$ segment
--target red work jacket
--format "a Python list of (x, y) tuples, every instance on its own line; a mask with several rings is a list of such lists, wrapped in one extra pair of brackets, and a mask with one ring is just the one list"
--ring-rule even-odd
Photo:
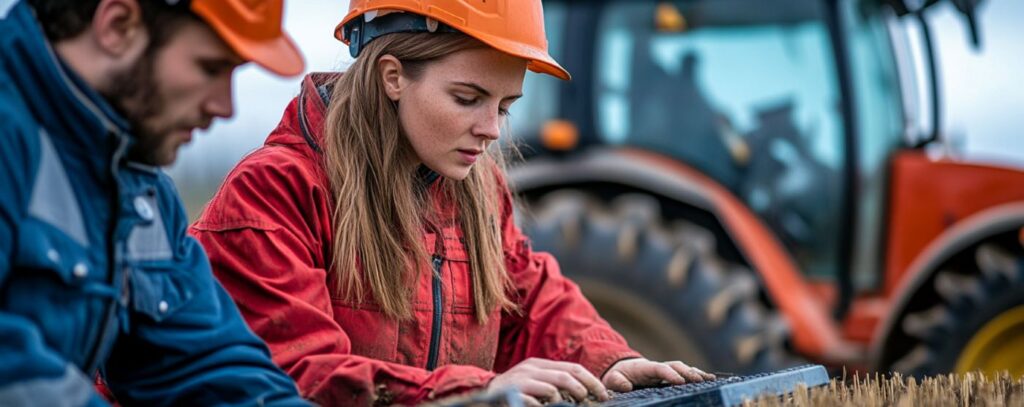
[[(519, 313), (495, 310), (486, 324), (476, 322), (467, 252), (460, 239), (463, 233), (454, 221), (440, 228), (440, 234), (424, 232), (424, 247), (434, 252), (434, 264), (423, 266), (413, 302), (414, 319), (402, 322), (387, 317), (371, 304), (351, 304), (333, 294), (334, 275), (328, 272), (332, 248), (331, 195), (318, 147), (330, 76), (313, 75), (304, 79), (300, 96), (288, 104), (283, 119), (261, 148), (244, 158), (229, 176), (190, 231), (207, 250), (216, 276), (234, 298), (251, 328), (269, 345), (274, 361), (295, 379), (303, 396), (326, 405), (412, 404), (485, 386), (497, 374), (532, 356), (579, 363), (598, 376), (618, 360), (640, 356), (596, 313), (575, 284), (560, 274), (557, 263), (549, 254), (531, 251), (528, 241), (513, 223), (510, 194), (504, 187), (502, 224), (505, 264), (515, 288), (510, 295), (520, 308)], [(429, 267), (438, 267), (440, 278), (436, 280)]]

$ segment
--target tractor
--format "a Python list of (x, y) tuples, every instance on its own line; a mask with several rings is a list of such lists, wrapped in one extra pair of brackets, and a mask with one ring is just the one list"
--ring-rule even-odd
[[(947, 144), (941, 125), (942, 103), (929, 14), (938, 0), (544, 0), (550, 52), (574, 75), (567, 83), (533, 74), (524, 83), (525, 98), (512, 111), (509, 130), (524, 159), (510, 170), (510, 181), (524, 204), (516, 218), (536, 250), (550, 252), (608, 322), (650, 359), (680, 360), (716, 371), (740, 374), (773, 370), (808, 360), (857, 371), (896, 371), (918, 376), (978, 370), (1024, 375), (1024, 245), (1024, 171), (960, 159)], [(967, 26), (968, 39), (980, 47), (976, 0), (953, 0)]]

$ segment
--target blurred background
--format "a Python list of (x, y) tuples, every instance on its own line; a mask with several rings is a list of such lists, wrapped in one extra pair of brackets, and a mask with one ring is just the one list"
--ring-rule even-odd
[[(977, 51), (969, 46), (966, 29), (951, 4), (941, 4), (928, 14), (934, 22), (940, 68), (945, 92), (944, 119), (947, 135), (962, 154), (981, 160), (1024, 166), (1024, 83), (1020, 78), (1024, 66), (1024, 0), (990, 0), (982, 4), (979, 18), (982, 23), (983, 50)], [(242, 156), (258, 147), (277, 123), (285, 106), (297, 93), (301, 77), (282, 79), (251, 65), (241, 68), (235, 79), (236, 114), (232, 119), (219, 121), (208, 131), (198, 134), (194, 142), (184, 148), (177, 163), (168, 169), (185, 198), (190, 215), (194, 218), (219, 185), (227, 173)], [(343, 70), (351, 61), (347, 48), (333, 38), (333, 29), (347, 11), (348, 2), (344, 0), (304, 0), (286, 2), (285, 25), (307, 58), (307, 72)], [(910, 36), (917, 32), (912, 25), (907, 29)]]
[[(749, 373), (773, 370), (811, 359), (835, 369), (898, 371), (919, 376), (978, 370), (1024, 374), (1024, 104), (1024, 2), (1017, 0), (544, 0), (550, 53), (575, 75), (571, 83), (529, 73), (524, 84), (524, 97), (511, 108), (510, 131), (526, 149), (527, 160), (509, 173), (526, 209), (516, 218), (536, 249), (551, 252), (596, 308), (638, 350), (652, 359), (679, 359), (717, 371)], [(298, 88), (300, 78), (277, 79), (254, 67), (244, 67), (235, 80), (236, 116), (199, 136), (170, 170), (194, 218), (236, 162), (261, 144)], [(342, 1), (304, 0), (287, 3), (286, 25), (307, 57), (309, 71), (344, 70), (352, 60), (331, 32), (348, 8)], [(931, 89), (926, 38), (930, 31), (938, 75), (938, 99)], [(970, 16), (976, 21), (981, 48), (971, 47)], [(938, 101), (940, 124), (933, 125), (932, 101)]]

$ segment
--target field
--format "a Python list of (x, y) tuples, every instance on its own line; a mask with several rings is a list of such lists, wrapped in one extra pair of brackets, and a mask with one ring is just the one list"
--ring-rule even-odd
[(791, 397), (781, 398), (765, 398), (746, 404), (750, 406), (764, 407), (789, 406), (856, 406), (872, 407), (895, 406), (901, 407), (920, 406), (1024, 406), (1024, 378), (1011, 378), (1007, 373), (993, 378), (975, 373), (962, 375), (946, 375), (927, 378), (919, 381), (911, 377), (907, 378), (897, 375), (885, 377), (880, 375), (864, 378), (855, 376), (850, 378), (834, 378), (829, 386), (812, 389), (800, 388)]

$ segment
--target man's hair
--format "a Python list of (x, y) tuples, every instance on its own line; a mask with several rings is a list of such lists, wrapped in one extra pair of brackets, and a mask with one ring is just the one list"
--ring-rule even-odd
[[(33, 8), (47, 38), (52, 42), (57, 42), (78, 36), (88, 28), (94, 16), (100, 0), (27, 0), (28, 4)], [(164, 44), (177, 29), (181, 22), (197, 17), (185, 6), (179, 5), (172, 6), (163, 0), (136, 0), (140, 6), (143, 22), (150, 36), (150, 49), (158, 48)]]

